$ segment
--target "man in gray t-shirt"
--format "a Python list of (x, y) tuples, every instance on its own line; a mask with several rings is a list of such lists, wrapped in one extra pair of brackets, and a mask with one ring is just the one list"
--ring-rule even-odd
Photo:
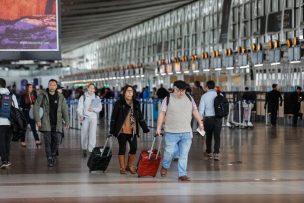
[(180, 181), (188, 181), (190, 180), (187, 174), (187, 168), (188, 154), (191, 146), (192, 140), (192, 135), (191, 120), (193, 115), (199, 124), (201, 129), (203, 129), (203, 124), (201, 120), (201, 117), (197, 109), (197, 107), (193, 99), (190, 95), (186, 95), (186, 88), (189, 86), (183, 81), (176, 81), (174, 84), (174, 92), (168, 96), (163, 100), (159, 116), (158, 118), (156, 134), (160, 136), (161, 130), (161, 126), (165, 120), (165, 144), (164, 155), (162, 163), (161, 174), (162, 177), (166, 176), (167, 170), (170, 166), (175, 150), (176, 146), (178, 146), (179, 155), (178, 164), (178, 176)]

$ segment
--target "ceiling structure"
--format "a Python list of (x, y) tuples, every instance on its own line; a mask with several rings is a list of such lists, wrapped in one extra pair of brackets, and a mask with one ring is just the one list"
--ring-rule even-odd
[(187, 4), (195, 1), (192, 0), (61, 0), (61, 26), (62, 30), (61, 35), (61, 47), (63, 52), (67, 52), (87, 44), (103, 38), (137, 24)]

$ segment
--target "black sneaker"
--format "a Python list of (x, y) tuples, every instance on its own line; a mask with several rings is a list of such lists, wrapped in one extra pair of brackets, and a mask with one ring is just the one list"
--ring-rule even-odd
[(8, 163), (9, 162), (3, 161), (1, 165), (0, 166), (1, 169), (5, 169), (9, 166)]
[(53, 165), (55, 165), (57, 162), (57, 157), (55, 156), (52, 157), (53, 161)]
[(50, 157), (47, 159), (48, 163), (48, 167), (53, 167), (54, 166), (53, 159), (54, 158)]

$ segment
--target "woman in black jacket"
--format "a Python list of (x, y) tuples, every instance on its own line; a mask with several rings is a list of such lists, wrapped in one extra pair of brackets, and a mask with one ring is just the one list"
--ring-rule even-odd
[[(21, 96), (20, 101), (20, 106), (22, 109), (24, 115), (28, 123), (30, 124), (33, 135), (35, 140), (36, 146), (41, 145), (41, 141), (40, 140), (36, 129), (36, 125), (34, 119), (31, 119), (29, 115), (30, 108), (34, 105), (35, 102), (37, 97), (34, 91), (33, 92), (33, 88), (32, 84), (27, 84), (26, 86), (25, 93)], [(21, 133), (21, 145), (22, 147), (26, 147), (25, 137), (26, 135), (26, 131), (25, 131)]]
[[(137, 135), (139, 138), (139, 126), (142, 128), (144, 133), (148, 133), (149, 130), (143, 117), (140, 109), (140, 105), (136, 99), (136, 94), (134, 89), (131, 85), (126, 85), (123, 90), (123, 94), (121, 98), (114, 105), (114, 106), (111, 118), (110, 128), (110, 132), (113, 136), (117, 137), (119, 145), (119, 153), (118, 155), (120, 167), (120, 173), (125, 175), (127, 170), (132, 174), (136, 174), (136, 170), (134, 166), (134, 162), (136, 158), (137, 142)], [(125, 167), (125, 161), (126, 143), (129, 142), (130, 148), (127, 167)]]

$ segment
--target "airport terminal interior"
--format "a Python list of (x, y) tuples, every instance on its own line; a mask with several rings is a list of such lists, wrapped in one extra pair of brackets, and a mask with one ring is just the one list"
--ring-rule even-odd
[[(86, 202), (133, 202), (204, 202), (209, 203), (242, 202), (304, 203), (304, 121), (304, 4), (304, 0), (99, 0), (0, 0), (0, 202), (20, 203), (24, 202), (55, 203)], [(190, 141), (188, 153), (185, 142), (186, 137)], [(174, 146), (172, 139), (179, 139)]]

